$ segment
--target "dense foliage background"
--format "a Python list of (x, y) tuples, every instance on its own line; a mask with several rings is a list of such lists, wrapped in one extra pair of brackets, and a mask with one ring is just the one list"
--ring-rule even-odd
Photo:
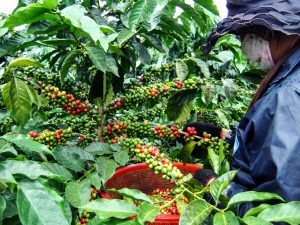
[[(9, 16), (2, 15), (0, 22), (0, 78), (2, 94), (0, 101), (0, 224), (22, 224), (26, 225), (55, 224), (143, 224), (147, 221), (153, 221), (159, 211), (148, 196), (136, 190), (125, 189), (118, 192), (128, 200), (107, 200), (102, 198), (105, 183), (119, 167), (138, 162), (145, 162), (165, 179), (180, 182), (177, 195), (188, 194), (190, 203), (182, 206), (181, 224), (200, 224), (204, 221), (209, 224), (271, 224), (267, 221), (284, 221), (294, 224), (299, 224), (299, 215), (289, 207), (300, 208), (298, 201), (271, 206), (264, 203), (243, 218), (235, 217), (236, 204), (253, 200), (262, 201), (273, 199), (283, 201), (279, 196), (269, 193), (246, 192), (228, 201), (222, 193), (237, 172), (229, 170), (231, 151), (224, 141), (206, 135), (183, 133), (181, 129), (187, 122), (198, 121), (211, 122), (226, 128), (233, 128), (245, 113), (259, 77), (263, 72), (249, 66), (241, 52), (239, 40), (230, 34), (220, 38), (210, 55), (204, 55), (200, 49), (210, 31), (219, 20), (217, 8), (211, 0), (195, 0), (193, 7), (180, 0), (97, 1), (89, 0), (46, 0), (40, 1), (20, 0), (17, 9)], [(171, 165), (170, 171), (156, 167), (167, 160), (196, 163), (212, 169), (221, 176), (207, 189), (184, 176)], [(215, 202), (223, 204), (223, 209), (202, 199), (204, 194), (211, 194)], [(153, 155), (140, 151), (138, 145), (155, 149)], [(141, 200), (142, 204), (138, 207), (127, 199)], [(175, 18), (176, 6), (184, 11)], [(136, 219), (127, 218), (136, 215)], [(251, 74), (251, 81), (246, 74)]]

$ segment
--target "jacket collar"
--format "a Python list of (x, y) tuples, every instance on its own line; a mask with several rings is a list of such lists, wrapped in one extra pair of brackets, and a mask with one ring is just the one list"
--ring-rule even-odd
[(298, 64), (300, 60), (300, 49), (299, 44), (296, 49), (297, 50), (294, 50), (284, 63), (282, 65), (278, 72), (277, 72), (278, 74), (275, 79), (271, 82), (270, 82), (269, 86), (270, 86), (275, 83), (277, 83), (286, 77), (293, 68), (298, 65)]

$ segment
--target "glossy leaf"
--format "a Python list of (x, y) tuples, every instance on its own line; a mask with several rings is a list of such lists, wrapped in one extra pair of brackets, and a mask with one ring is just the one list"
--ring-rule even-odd
[(58, 0), (42, 0), (42, 5), (47, 8), (50, 9), (54, 9), (58, 4)]
[(182, 80), (183, 82), (188, 74), (188, 68), (185, 62), (180, 60), (181, 61), (177, 61), (176, 64), (176, 73), (178, 77), (178, 80), (182, 82)]
[(218, 202), (218, 200), (223, 191), (224, 191), (236, 175), (238, 171), (230, 171), (215, 179), (210, 185), (210, 192), (215, 201)]
[(200, 224), (208, 217), (212, 210), (212, 207), (207, 203), (203, 200), (198, 199), (189, 203), (185, 208), (180, 218), (179, 225), (198, 225)]
[(62, 65), (60, 69), (61, 80), (63, 83), (67, 75), (72, 64), (74, 64), (74, 62), (76, 58), (79, 54), (80, 53), (76, 50), (72, 50), (74, 51), (69, 52), (63, 60), (63, 61)]
[(194, 61), (200, 69), (204, 76), (205, 77), (210, 77), (210, 73), (208, 65), (202, 60), (201, 59), (192, 57), (193, 58), (189, 58)]
[(168, 2), (167, 0), (154, 0), (156, 1), (156, 5), (153, 11), (149, 14), (147, 19), (143, 22), (144, 27), (149, 31), (150, 31), (156, 28), (160, 21), (160, 19), (162, 12), (166, 6)]
[(121, 165), (124, 166), (128, 163), (129, 159), (129, 156), (127, 151), (119, 151), (117, 152), (116, 152), (113, 154), (114, 158), (115, 161)]
[(89, 35), (96, 44), (96, 45), (100, 45), (106, 52), (108, 49), (108, 41), (106, 37), (100, 29), (100, 28), (94, 20), (87, 16), (84, 16), (80, 19), (81, 29), (84, 31)]
[(196, 142), (195, 141), (191, 141), (187, 143), (183, 146), (183, 147), (180, 154), (180, 158), (184, 161), (182, 162), (190, 162), (191, 158), (191, 155), (196, 145)]
[(242, 221), (247, 225), (272, 225), (272, 223), (266, 221), (260, 218), (252, 216), (245, 216), (247, 217), (243, 217)]
[(27, 160), (25, 161), (8, 160), (2, 163), (2, 164), (10, 174), (17, 175), (23, 175), (31, 179), (37, 179), (37, 178), (42, 176), (58, 180), (64, 180), (60, 175), (51, 171), (42, 163)]
[(229, 207), (235, 205), (247, 202), (255, 202), (271, 200), (276, 200), (285, 201), (278, 195), (273, 193), (265, 192), (248, 191), (246, 192), (242, 192), (235, 195), (231, 198), (228, 204)]
[(50, 190), (45, 187), (40, 183), (36, 181), (27, 180), (23, 180), (19, 182), (19, 188), (17, 196), (17, 201), (18, 211), (19, 217), (23, 225), (54, 225), (52, 224), (69, 225), (68, 221), (66, 217), (66, 212), (64, 206), (64, 200), (55, 192)]
[(110, 55), (106, 55), (107, 71), (108, 71), (112, 72), (115, 76), (119, 76), (118, 68), (115, 58)]
[(70, 147), (65, 147), (59, 146), (61, 147), (57, 147), (53, 152), (55, 159), (62, 165), (67, 168), (75, 171), (79, 171), (85, 168), (85, 161), (89, 159), (90, 159), (88, 153), (83, 151), (82, 150)]
[(126, 42), (134, 35), (135, 35), (135, 32), (132, 31), (126, 28), (125, 28), (121, 30), (121, 33), (120, 31), (117, 38), (119, 45), (123, 45)]
[(10, 98), (12, 105), (12, 110), (13, 108), (11, 115), (12, 117), (18, 124), (23, 125), (29, 120), (32, 109), (31, 105), (32, 103), (30, 97), (28, 93), (28, 86), (25, 82), (20, 79), (16, 78), (15, 78), (11, 80), (11, 83), (9, 93)]
[(44, 152), (48, 154), (52, 155), (52, 152), (44, 145), (34, 141), (31, 139), (23, 135), (19, 134), (11, 133), (9, 133), (1, 137), (0, 138), (4, 139), (9, 142), (15, 144), (22, 149), (22, 148), (26, 148), (26, 151), (39, 153)]
[(86, 47), (86, 51), (87, 51), (89, 57), (93, 63), (96, 67), (96, 68), (105, 73), (105, 72), (107, 68), (106, 57), (104, 52), (103, 49), (97, 46), (90, 45)]
[(167, 112), (168, 119), (171, 120), (178, 122), (185, 122), (190, 118), (190, 114), (194, 106), (193, 106), (192, 102), (191, 102), (182, 105), (168, 104), (166, 114)]
[(72, 5), (65, 8), (61, 11), (61, 17), (62, 15), (65, 19), (69, 20), (72, 25), (79, 28), (81, 27), (80, 20), (84, 15), (86, 12), (85, 8), (83, 6), (79, 5), (75, 4), (77, 5)]
[(156, 6), (156, 1), (154, 0), (138, 0), (133, 6), (130, 13), (128, 20), (128, 24), (130, 29), (134, 28), (136, 26), (141, 22), (147, 21), (150, 17), (152, 13), (153, 13)]
[(101, 142), (94, 142), (92, 143), (85, 148), (84, 151), (86, 151), (93, 155), (101, 155), (99, 156), (112, 153), (112, 149), (111, 148), (108, 144)]
[(90, 196), (90, 183), (87, 181), (89, 180), (84, 180), (79, 182), (73, 181), (69, 182), (66, 187), (65, 192), (66, 199), (75, 207), (80, 207), (87, 204), (89, 202)]
[(148, 51), (146, 47), (142, 44), (136, 41), (133, 44), (134, 47), (138, 54), (138, 56), (142, 63), (146, 64), (150, 64), (151, 58), (151, 56)]
[(227, 211), (223, 213), (220, 212), (216, 213), (213, 219), (213, 225), (238, 225), (240, 224), (238, 219), (234, 214), (234, 213), (230, 211)]
[(260, 204), (259, 206), (249, 209), (244, 216), (244, 217), (248, 216), (246, 217), (250, 216), (248, 217), (253, 216), (257, 216), (259, 213), (268, 208), (272, 205), (269, 204)]
[(300, 216), (299, 212), (300, 210), (300, 202), (298, 201), (294, 201), (296, 202), (291, 202), (278, 204), (271, 207), (261, 212), (258, 216), (258, 217), (270, 222), (287, 222), (287, 223), (295, 225), (300, 224)]
[(224, 124), (225, 127), (228, 128), (229, 128), (229, 122), (226, 116), (226, 114), (223, 110), (219, 109), (215, 109), (214, 111), (217, 115), (221, 123)]
[(154, 206), (153, 205), (146, 202), (142, 202), (138, 207), (139, 210), (138, 217), (137, 217), (139, 222), (142, 224), (143, 224), (148, 221), (153, 223), (156, 217), (160, 212), (160, 209), (158, 207)]
[(5, 105), (8, 109), (12, 109), (13, 107), (10, 97), (9, 92), (10, 92), (11, 82), (9, 82), (5, 84), (2, 89), (2, 95), (3, 101)]
[(211, 84), (212, 83), (207, 83), (206, 85), (201, 87), (203, 93), (202, 94), (202, 99), (206, 104), (210, 104), (217, 95), (216, 90), (216, 89), (215, 85)]
[(9, 183), (15, 183), (15, 184), (17, 183), (13, 176), (10, 172), (4, 165), (0, 164), (0, 182)]
[(91, 202), (83, 206), (82, 208), (85, 209), (90, 212), (94, 212), (102, 218), (116, 217), (117, 218), (127, 218), (128, 216), (132, 216), (137, 215), (138, 211), (136, 206), (132, 203), (127, 202), (127, 201), (115, 199), (110, 200), (101, 198), (103, 199), (98, 199)]
[(235, 98), (236, 92), (236, 87), (234, 82), (233, 79), (226, 79), (221, 82), (223, 82), (223, 86), (224, 88), (225, 94), (228, 100), (231, 101)]
[(6, 207), (6, 202), (4, 198), (0, 195), (0, 225), (2, 225), (2, 216), (4, 211)]
[(3, 26), (3, 27), (7, 27), (12, 28), (26, 23), (29, 22), (36, 17), (45, 13), (49, 11), (49, 9), (48, 9), (41, 4), (37, 3), (33, 3), (25, 7), (22, 7), (16, 10), (12, 15), (7, 18)]
[(219, 174), (220, 168), (220, 164), (219, 157), (215, 152), (213, 149), (209, 148), (208, 149), (208, 159), (212, 168), (216, 174)]
[(34, 66), (32, 67), (41, 67), (42, 65), (38, 62), (34, 60), (27, 58), (18, 58), (13, 60), (12, 60), (7, 67), (7, 71), (8, 70), (15, 67)]
[(124, 196), (141, 201), (145, 201), (150, 203), (154, 203), (153, 202), (150, 197), (146, 194), (136, 189), (133, 189), (123, 188), (118, 190), (114, 189), (110, 189), (109, 191), (111, 191), (123, 196)]
[(104, 184), (108, 179), (112, 177), (114, 173), (116, 168), (117, 168), (117, 163), (116, 165), (115, 161), (102, 157), (100, 158), (98, 158), (96, 162), (96, 167), (97, 171), (99, 174), (103, 183)]

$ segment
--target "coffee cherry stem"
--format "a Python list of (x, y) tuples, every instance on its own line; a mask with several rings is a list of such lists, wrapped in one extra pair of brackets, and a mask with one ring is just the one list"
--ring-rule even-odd
[(184, 194), (185, 190), (184, 189), (181, 193), (177, 194), (175, 198), (169, 201), (167, 201), (167, 203), (161, 206), (160, 209), (160, 210), (167, 207), (177, 200), (179, 198)]

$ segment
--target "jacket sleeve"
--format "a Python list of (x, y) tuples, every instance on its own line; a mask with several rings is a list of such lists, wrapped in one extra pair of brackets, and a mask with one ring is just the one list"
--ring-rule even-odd
[[(287, 201), (300, 200), (300, 112), (300, 92), (299, 83), (297, 84), (284, 85), (271, 95), (266, 97), (261, 101), (259, 106), (250, 113), (249, 118), (246, 117), (244, 121), (246, 125), (241, 124), (241, 129), (237, 129), (237, 142), (238, 146), (234, 155), (232, 165), (232, 169), (239, 169), (238, 174), (231, 186), (228, 192), (231, 196), (242, 191), (253, 190), (263, 192), (272, 192), (278, 194)], [(252, 204), (246, 204), (239, 207), (240, 214), (243, 214), (254, 205)]]

